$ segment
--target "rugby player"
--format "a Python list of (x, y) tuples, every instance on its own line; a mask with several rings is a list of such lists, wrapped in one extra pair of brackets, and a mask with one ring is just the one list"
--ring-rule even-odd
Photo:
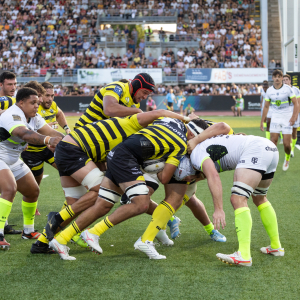
[[(0, 76), (0, 115), (7, 109), (11, 106), (16, 102), (16, 100), (14, 96), (16, 89), (17, 84), (16, 75), (13, 73), (8, 71), (4, 71)], [(21, 234), (23, 230), (17, 230), (13, 229), (13, 225), (9, 225), (7, 219), (6, 221), (4, 231), (5, 234)]]
[[(68, 125), (64, 114), (57, 105), (54, 100), (54, 88), (52, 84), (48, 82), (43, 82), (41, 85), (37, 82), (30, 82), (25, 85), (25, 87), (30, 87), (36, 90), (41, 96), (42, 101), (39, 106), (38, 114), (42, 116), (46, 123), (54, 129), (58, 129), (57, 123), (65, 130), (66, 134), (70, 134), (70, 130)], [(21, 156), (23, 160), (32, 172), (39, 186), (42, 180), (43, 176), (44, 162), (48, 163), (57, 169), (54, 159), (54, 155), (52, 151), (48, 149), (46, 145), (35, 145), (29, 144), (27, 150), (22, 152)]]
[(132, 81), (125, 79), (111, 83), (100, 89), (100, 90), (94, 97), (86, 111), (75, 124), (75, 128), (100, 120), (108, 119), (111, 117), (124, 117), (143, 112), (140, 108), (140, 102), (148, 98), (149, 91), (153, 92), (154, 90), (155, 84), (151, 76), (146, 73), (137, 74)]
[(0, 114), (2, 114), (4, 110), (8, 109), (8, 108), (14, 104), (15, 104), (16, 100), (14, 96), (16, 89), (17, 84), (16, 75), (13, 73), (8, 71), (4, 71), (0, 76)]
[[(298, 114), (298, 118), (294, 125), (293, 126), (292, 136), (291, 151), (291, 157), (294, 157), (294, 152), (295, 146), (297, 142), (297, 129), (299, 126), (300, 118), (300, 114)], [(298, 88), (294, 86), (291, 85), (291, 79), (290, 75), (286, 74), (283, 77), (283, 83), (291, 87), (293, 90), (295, 94), (298, 104), (299, 110), (300, 108), (300, 92)], [(291, 106), (293, 105), (291, 102)]]
[(177, 114), (163, 110), (157, 110), (155, 111), (138, 114), (124, 118), (113, 118), (96, 122), (92, 124), (88, 124), (77, 129), (64, 138), (62, 142), (57, 147), (55, 153), (55, 157), (57, 165), (61, 178), (61, 183), (64, 190), (67, 202), (71, 204), (60, 212), (55, 214), (49, 214), (49, 221), (46, 226), (46, 234), (44, 233), (39, 240), (44, 248), (48, 247), (48, 240), (52, 240), (54, 234), (64, 221), (74, 217), (94, 204), (97, 198), (100, 186), (104, 173), (99, 170), (96, 163), (105, 161), (108, 153), (111, 150), (129, 136), (135, 133), (139, 130), (147, 126), (159, 117), (164, 117), (175, 118), (181, 120), (188, 120), (190, 119)]
[[(261, 117), (262, 117), (264, 105), (265, 103), (265, 98), (266, 92), (269, 87), (268, 81), (266, 79), (263, 83), (261, 94), (261, 99), (260, 103), (261, 109)], [(264, 126), (266, 129), (266, 138), (270, 140), (270, 130), (271, 112), (271, 107), (269, 108), (268, 114), (265, 120), (264, 121)]]
[[(180, 157), (185, 154), (187, 148), (186, 143), (187, 139), (192, 139), (194, 135), (189, 128), (195, 128), (194, 122), (205, 122), (199, 119), (188, 123), (188, 128), (181, 122), (177, 120), (168, 118), (163, 118), (153, 122), (152, 124), (129, 137), (123, 142), (110, 151), (107, 157), (108, 170), (101, 184), (98, 199), (94, 205), (82, 213), (72, 225), (51, 241), (49, 245), (58, 252), (62, 259), (73, 260), (76, 258), (68, 256), (66, 244), (73, 236), (102, 216), (108, 213), (124, 192), (125, 192), (132, 203), (121, 206), (110, 215), (89, 230), (81, 233), (81, 237), (86, 241), (88, 245), (98, 253), (103, 253), (98, 241), (100, 235), (110, 228), (119, 223), (137, 215), (148, 211), (150, 203), (149, 190), (146, 185), (140, 166), (144, 160), (162, 158), (166, 159), (166, 163), (163, 170), (158, 175), (159, 181), (165, 184), (166, 196), (166, 200), (155, 209), (152, 218), (158, 218), (162, 210), (167, 209), (167, 218), (163, 225), (165, 225), (173, 214), (175, 209), (168, 209), (169, 205), (166, 201), (171, 201), (176, 197), (179, 208), (186, 190), (186, 185), (172, 184), (172, 176), (179, 162)], [(153, 244), (151, 257), (155, 259), (157, 255)], [(155, 238), (162, 228), (157, 226), (153, 239)], [(208, 131), (208, 137), (214, 131), (215, 127), (211, 126), (212, 130)], [(160, 210), (159, 215), (155, 215), (156, 210)]]
[[(278, 141), (280, 131), (282, 131), (285, 156), (283, 167), (283, 171), (286, 171), (289, 167), (291, 152), (291, 141), (293, 126), (297, 120), (299, 111), (299, 105), (293, 90), (291, 87), (283, 83), (283, 75), (281, 70), (275, 70), (272, 75), (272, 78), (274, 82), (273, 86), (269, 87), (266, 93), (265, 103), (260, 127), (262, 131), (264, 131), (263, 124), (268, 112), (270, 106), (273, 108), (272, 117), (270, 126), (271, 140), (276, 146)], [(290, 104), (293, 103), (293, 106)]]
[(40, 234), (34, 230), (34, 217), (37, 205), (37, 200), (39, 193), (39, 188), (30, 170), (19, 157), (21, 153), (26, 147), (27, 143), (40, 144), (46, 144), (55, 147), (62, 138), (63, 134), (57, 132), (47, 125), (42, 117), (37, 114), (39, 104), (39, 100), (37, 92), (30, 88), (23, 88), (18, 91), (16, 98), (16, 104), (7, 109), (0, 117), (0, 190), (1, 194), (0, 203), (0, 248), (7, 249), (11, 246), (4, 238), (4, 225), (10, 213), (13, 201), (17, 191), (23, 195), (22, 208), (24, 223), (24, 229), (22, 235), (22, 239), (34, 239), (38, 238)]
[[(208, 185), (211, 192), (215, 208), (213, 216), (213, 222), (216, 229), (220, 229), (220, 223), (223, 229), (226, 224), (223, 208), (222, 189), (222, 184), (218, 173), (229, 170), (235, 170), (233, 186), (231, 190), (231, 202), (235, 212), (235, 224), (239, 245), (238, 251), (229, 255), (218, 253), (217, 258), (224, 262), (241, 266), (252, 266), (252, 261), (250, 250), (250, 244), (252, 221), (249, 206), (248, 208), (247, 201), (251, 195), (254, 203), (258, 208), (264, 226), (270, 238), (270, 246), (260, 248), (262, 253), (269, 254), (276, 256), (283, 256), (284, 252), (279, 239), (277, 219), (275, 212), (271, 204), (266, 197), (267, 192), (272, 182), (277, 166), (279, 158), (279, 154), (275, 145), (270, 141), (262, 137), (239, 135), (221, 135), (204, 141), (196, 146), (190, 157), (191, 163), (194, 169), (201, 171), (207, 179)], [(189, 174), (181, 174), (182, 178)]]

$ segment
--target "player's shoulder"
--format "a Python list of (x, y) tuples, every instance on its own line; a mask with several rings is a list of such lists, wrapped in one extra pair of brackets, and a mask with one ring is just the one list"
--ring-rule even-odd
[(107, 92), (111, 91), (115, 93), (121, 98), (125, 92), (127, 87), (128, 87), (128, 83), (125, 83), (120, 81), (116, 81), (107, 85), (100, 90), (101, 93), (104, 94)]
[(0, 102), (6, 101), (9, 100), (13, 100), (14, 99), (15, 101), (15, 98), (8, 96), (1, 96), (0, 98)]

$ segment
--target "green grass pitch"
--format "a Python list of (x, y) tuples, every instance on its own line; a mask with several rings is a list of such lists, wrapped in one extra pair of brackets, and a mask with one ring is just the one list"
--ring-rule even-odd
[[(29, 251), (33, 242), (29, 240), (22, 240), (20, 236), (5, 236), (11, 244), (11, 250), (0, 252), (1, 262), (0, 267), (1, 299), (156, 299), (299, 299), (299, 241), (297, 237), (299, 230), (299, 179), (300, 151), (296, 149), (288, 172), (281, 171), (284, 158), (283, 146), (279, 144), (280, 160), (275, 178), (268, 194), (268, 198), (276, 210), (282, 245), (286, 251), (285, 257), (274, 257), (261, 254), (259, 248), (269, 244), (269, 240), (261, 222), (258, 211), (250, 199), (249, 204), (253, 218), (252, 241), (251, 247), (253, 262), (252, 268), (242, 268), (225, 264), (216, 259), (216, 253), (231, 253), (237, 249), (237, 241), (234, 224), (234, 212), (230, 203), (230, 191), (233, 179), (233, 172), (226, 172), (221, 175), (224, 193), (223, 198), (227, 224), (225, 230), (220, 231), (227, 236), (227, 243), (212, 242), (200, 224), (193, 216), (187, 207), (183, 207), (177, 214), (182, 220), (181, 235), (175, 242), (173, 247), (157, 247), (158, 252), (167, 256), (167, 260), (157, 261), (149, 260), (146, 255), (133, 249), (133, 244), (144, 231), (150, 220), (150, 215), (141, 215), (116, 226), (101, 237), (100, 244), (104, 251), (102, 255), (98, 255), (74, 245), (70, 245), (70, 254), (76, 257), (77, 261), (61, 261), (57, 255), (31, 255)], [(42, 230), (46, 220), (46, 214), (50, 211), (59, 211), (64, 200), (57, 171), (46, 165), (44, 174), (50, 175), (42, 181), (38, 207), (42, 215), (36, 217), (36, 229)], [(243, 132), (247, 134), (264, 135), (259, 129), (259, 117), (232, 118), (228, 117), (205, 117), (214, 121), (224, 121), (231, 125), (236, 132)], [(197, 195), (204, 203), (211, 218), (213, 211), (213, 203), (206, 182), (200, 182), (198, 186)], [(9, 220), (9, 224), (16, 224), (18, 228), (22, 228), (21, 196), (17, 194)], [(159, 203), (165, 196), (161, 187), (152, 198)], [(69, 117), (69, 123), (72, 127), (78, 117)]]

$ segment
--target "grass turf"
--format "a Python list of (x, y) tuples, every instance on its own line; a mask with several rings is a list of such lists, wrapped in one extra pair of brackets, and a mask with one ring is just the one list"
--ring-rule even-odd
[[(231, 253), (238, 249), (234, 223), (234, 212), (229, 201), (234, 171), (222, 173), (221, 178), (223, 185), (223, 198), (227, 224), (226, 229), (220, 231), (227, 236), (227, 243), (212, 242), (200, 224), (193, 216), (187, 207), (183, 207), (177, 214), (182, 220), (181, 235), (173, 247), (157, 246), (158, 252), (167, 256), (167, 260), (159, 261), (149, 260), (144, 254), (133, 250), (133, 244), (144, 231), (151, 218), (147, 215), (142, 215), (129, 220), (111, 229), (101, 237), (100, 242), (104, 252), (99, 256), (76, 245), (70, 245), (70, 254), (76, 257), (77, 261), (62, 261), (55, 255), (31, 255), (29, 251), (33, 242), (29, 240), (22, 240), (20, 236), (6, 235), (7, 240), (11, 243), (10, 251), (1, 251), (0, 279), (2, 299), (46, 299), (50, 298), (65, 299), (141, 299), (265, 299), (274, 298), (299, 299), (299, 279), (297, 237), (299, 223), (298, 208), (299, 187), (297, 187), (299, 172), (300, 152), (296, 149), (296, 154), (287, 173), (281, 170), (284, 157), (283, 147), (279, 144), (280, 160), (277, 173), (267, 196), (276, 210), (282, 245), (286, 250), (285, 257), (274, 257), (260, 254), (260, 247), (269, 245), (269, 240), (261, 222), (258, 211), (250, 199), (249, 204), (253, 218), (252, 241), (251, 245), (253, 262), (252, 268), (242, 268), (227, 265), (216, 259), (215, 253)], [(49, 211), (60, 210), (64, 199), (57, 171), (46, 165), (44, 174), (50, 175), (42, 181), (38, 207), (42, 215), (36, 217), (36, 229), (42, 230), (46, 220), (46, 215)], [(231, 125), (236, 132), (243, 132), (247, 134), (264, 135), (259, 129), (259, 117), (232, 118), (228, 117), (206, 117), (214, 121), (224, 121)], [(197, 197), (204, 202), (210, 217), (213, 212), (212, 200), (206, 182), (198, 183)], [(9, 224), (16, 224), (18, 229), (22, 227), (21, 195), (17, 194), (9, 220)], [(152, 196), (155, 201), (160, 202), (164, 195), (162, 187)], [(75, 122), (77, 117), (68, 117), (71, 127)]]

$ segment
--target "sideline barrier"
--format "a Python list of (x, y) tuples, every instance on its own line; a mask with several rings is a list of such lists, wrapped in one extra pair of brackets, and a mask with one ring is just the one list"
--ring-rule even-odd
[[(223, 96), (186, 96), (186, 100), (184, 103), (184, 108), (190, 103), (193, 108), (197, 111), (230, 111), (231, 108), (235, 103), (231, 96)], [(65, 112), (83, 112), (86, 110), (93, 98), (92, 96), (64, 96), (62, 97), (55, 97), (55, 101), (60, 108)], [(249, 111), (260, 111), (260, 95), (250, 95), (248, 96), (244, 96), (244, 110)], [(152, 97), (156, 103), (158, 109), (167, 109), (164, 103), (166, 98), (165, 96), (158, 96), (154, 95)], [(146, 101), (142, 101), (140, 108), (144, 111), (146, 111)], [(179, 111), (178, 105), (174, 103), (174, 110)]]

